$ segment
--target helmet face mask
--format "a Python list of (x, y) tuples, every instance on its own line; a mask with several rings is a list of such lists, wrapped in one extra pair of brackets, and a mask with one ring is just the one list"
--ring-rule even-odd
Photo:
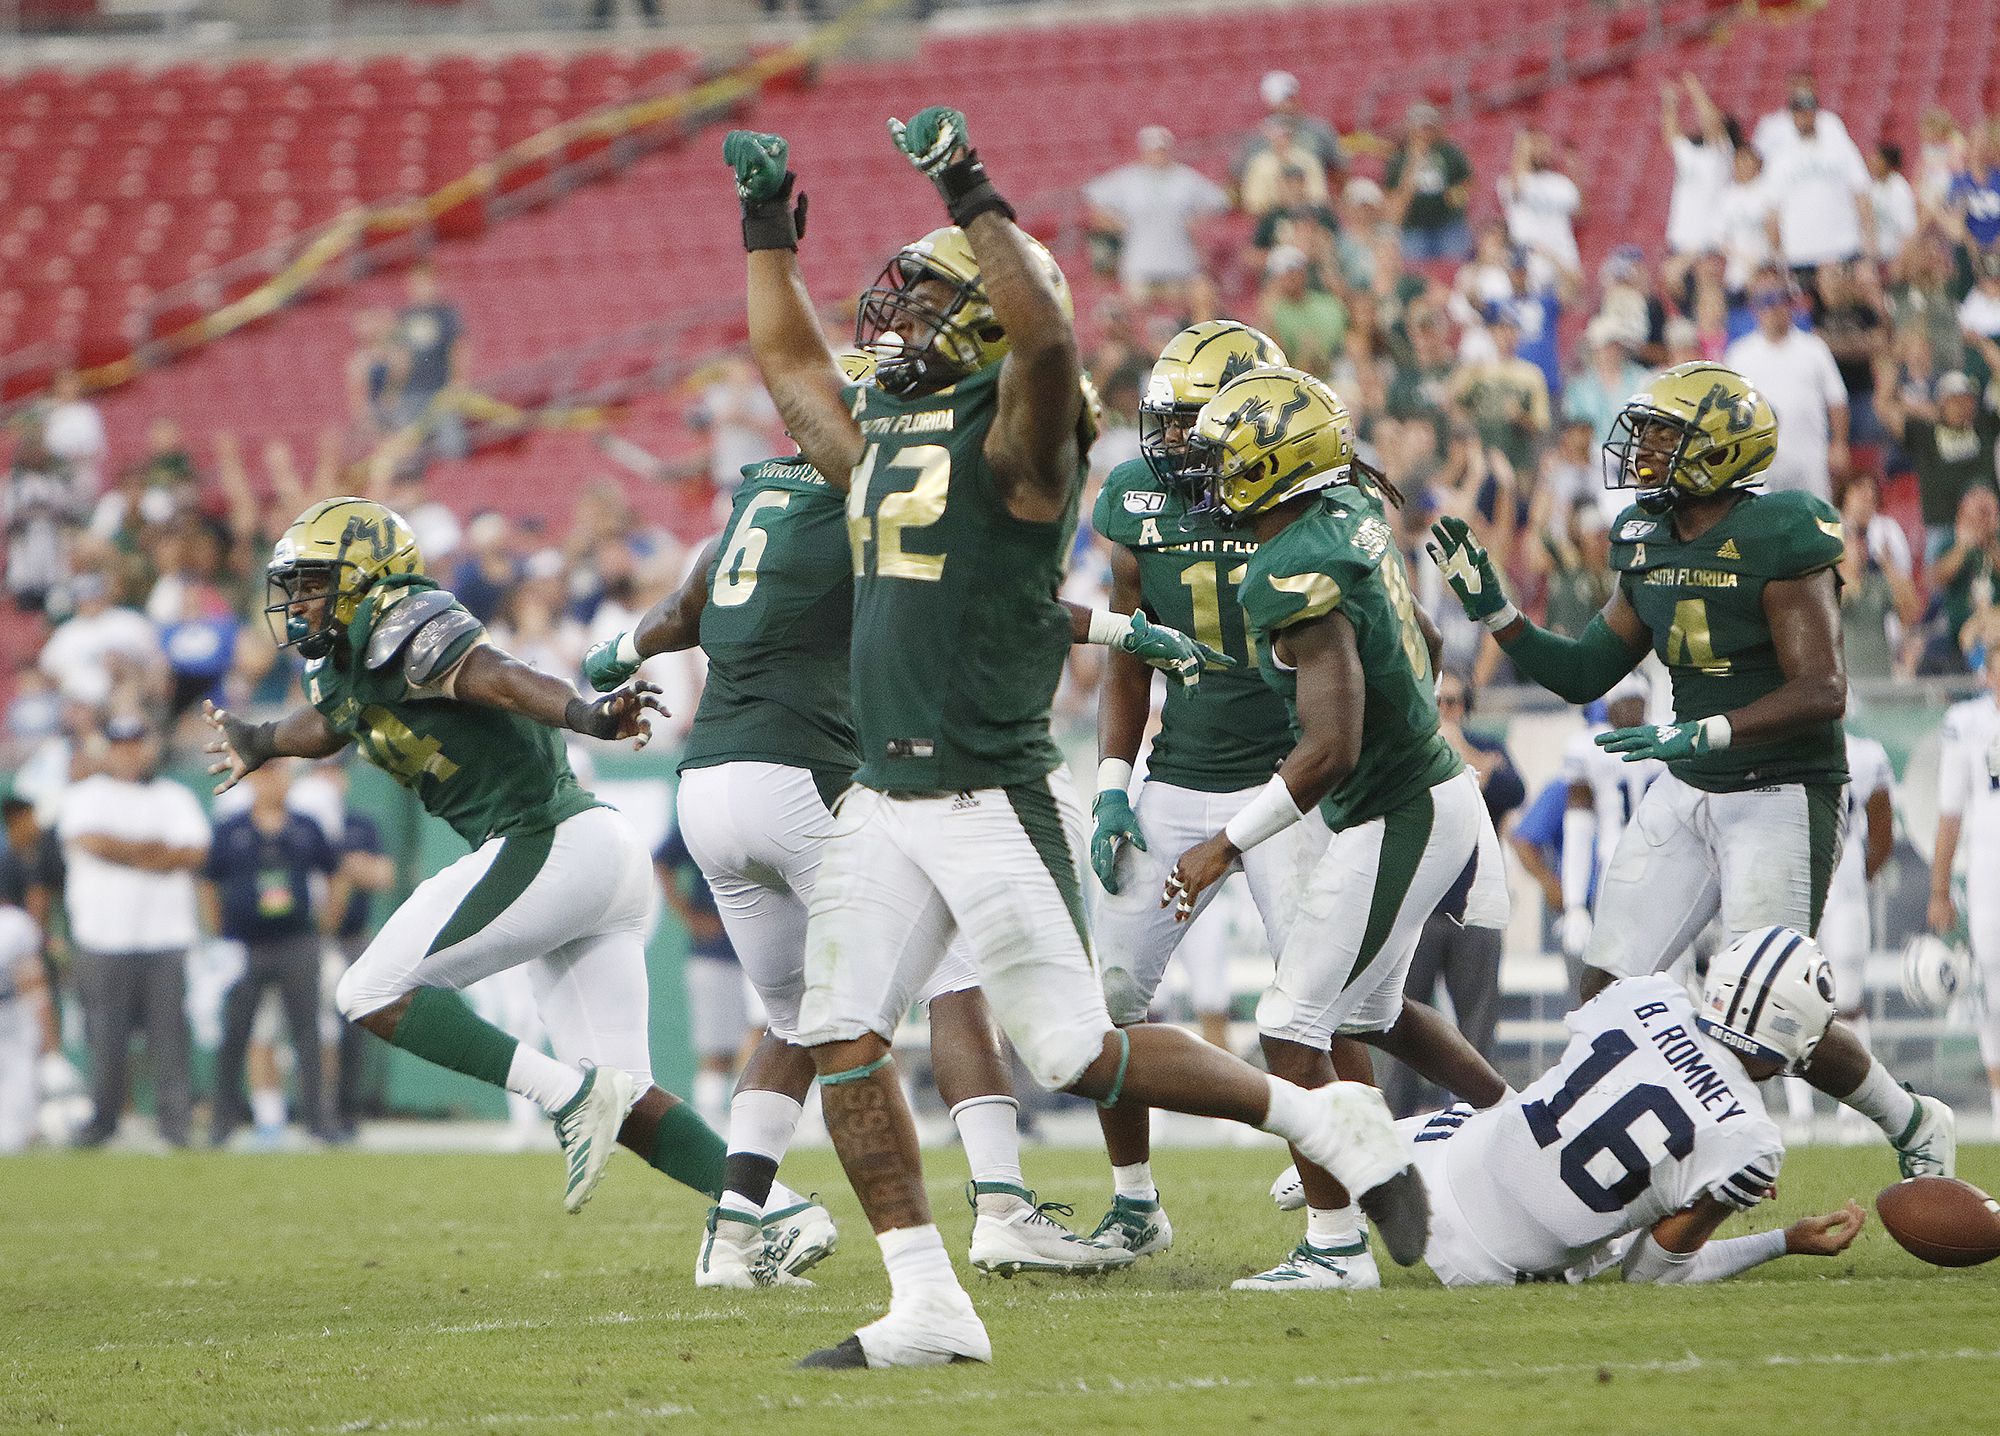
[(328, 657), (356, 613), (366, 593), (381, 578), (423, 574), (422, 560), (407, 524), (393, 512), (375, 502), (351, 498), (337, 498), (316, 503), (295, 520), (279, 540), (266, 570), (266, 623), (278, 648), (293, 648), (310, 661)]
[(876, 381), (883, 390), (900, 395), (922, 394), (942, 388), (985, 366), (984, 349), (1004, 340), (1004, 332), (994, 320), (982, 290), (974, 280), (956, 277), (908, 248), (893, 257), (861, 299), (856, 322), (856, 344), (877, 356)]
[(1352, 481), (1355, 459), (1351, 419), (1343, 402), (1322, 380), (1289, 367), (1253, 370), (1226, 384), (1204, 406), (1187, 446), (1185, 481), (1203, 495), (1187, 508), (1190, 519), (1205, 519), (1225, 528), (1237, 527), (1292, 500)]
[(1705, 499), (1757, 485), (1776, 451), (1777, 418), (1770, 405), (1740, 374), (1712, 362), (1696, 361), (1665, 370), (1621, 408), (1602, 451), (1611, 462), (1606, 487), (1637, 489), (1640, 508), (1662, 514), (1684, 499)]
[(1140, 405), (1140, 451), (1142, 457), (1163, 485), (1180, 497), (1192, 501), (1201, 494), (1203, 486), (1191, 467), (1194, 460), (1193, 433), (1201, 408), (1200, 404), (1156, 403), (1149, 398)]
[(1205, 481), (1191, 475), (1192, 439), (1203, 405), (1231, 381), (1255, 370), (1284, 367), (1284, 352), (1264, 333), (1233, 320), (1205, 320), (1183, 329), (1165, 346), (1149, 377), (1140, 406), (1140, 452), (1159, 483), (1186, 502), (1199, 502)]

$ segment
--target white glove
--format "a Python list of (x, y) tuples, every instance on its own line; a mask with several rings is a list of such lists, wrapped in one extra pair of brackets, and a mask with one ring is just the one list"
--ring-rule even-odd
[(1563, 914), (1559, 924), (1559, 937), (1561, 948), (1566, 956), (1573, 959), (1581, 959), (1588, 945), (1593, 931), (1593, 919), (1588, 907), (1576, 906), (1567, 909)]
[(84, 1094), (83, 1078), (74, 1065), (61, 1051), (51, 1051), (40, 1057), (37, 1068), (37, 1083), (41, 1099), (45, 1101), (61, 1101)]

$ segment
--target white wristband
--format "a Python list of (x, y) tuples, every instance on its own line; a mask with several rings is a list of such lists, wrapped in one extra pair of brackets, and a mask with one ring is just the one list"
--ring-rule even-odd
[(1255, 797), (1225, 824), (1224, 835), (1239, 852), (1245, 852), (1301, 820), (1303, 816), (1281, 776), (1274, 775)]
[(1497, 633), (1522, 617), (1517, 607), (1509, 601), (1504, 603), (1501, 609), (1479, 620), (1490, 632)]
[(1128, 794), (1133, 772), (1132, 762), (1116, 758), (1105, 758), (1100, 763), (1097, 775), (1097, 791), (1101, 793), (1113, 790)]
[(1131, 633), (1131, 616), (1104, 609), (1097, 609), (1090, 612), (1086, 643), (1105, 646), (1116, 646)]
[(635, 665), (643, 662), (643, 657), (637, 650), (633, 630), (627, 630), (620, 635), (615, 652), (617, 660), (622, 664)]
[(1701, 726), (1708, 739), (1709, 751), (1720, 751), (1729, 747), (1732, 739), (1732, 728), (1727, 716), (1718, 714), (1701, 721)]

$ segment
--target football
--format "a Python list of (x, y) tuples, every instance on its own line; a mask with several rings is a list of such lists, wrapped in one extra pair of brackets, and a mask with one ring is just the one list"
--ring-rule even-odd
[(1953, 1178), (1920, 1177), (1903, 1180), (1881, 1191), (1875, 1203), (1884, 1228), (1904, 1249), (1925, 1262), (1944, 1267), (1962, 1267), (1982, 1264), (2000, 1255), (2000, 1202), (1968, 1183)]

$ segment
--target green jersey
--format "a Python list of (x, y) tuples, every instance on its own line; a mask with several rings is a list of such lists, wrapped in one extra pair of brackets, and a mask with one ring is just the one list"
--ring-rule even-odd
[(491, 838), (543, 832), (600, 803), (577, 783), (568, 764), (562, 733), (525, 717), (444, 697), (438, 682), (485, 635), (482, 626), (454, 599), (428, 579), (385, 579), (364, 599), (333, 654), (307, 663), (302, 679), (307, 699), (338, 731), (355, 739), (364, 758), (416, 793), (427, 812), (445, 821), (474, 848)]
[(1284, 700), (1262, 679), (1256, 668), (1256, 646), (1237, 593), (1258, 543), (1247, 530), (1229, 531), (1204, 521), (1186, 519), (1186, 503), (1161, 485), (1145, 460), (1132, 460), (1113, 468), (1096, 503), (1092, 525), (1099, 535), (1130, 550), (1138, 563), (1142, 606), (1153, 618), (1234, 657), (1240, 667), (1206, 671), (1196, 687), (1168, 684), (1161, 725), (1148, 755), (1148, 778), (1204, 792), (1227, 792), (1263, 784), (1294, 744)]
[(853, 595), (843, 496), (803, 459), (793, 457), (746, 466), (717, 557), (699, 627), (699, 643), (708, 660), (707, 679), (679, 765), (684, 770), (737, 761), (761, 761), (805, 768), (843, 785), (859, 764), (849, 698), (849, 642)]
[(1297, 672), (1278, 661), (1274, 642), (1285, 628), (1339, 610), (1352, 626), (1365, 683), (1359, 756), (1355, 768), (1321, 801), (1321, 813), (1334, 832), (1357, 826), (1391, 811), (1465, 768), (1464, 762), (1440, 734), (1429, 652), (1416, 612), (1403, 559), (1379, 504), (1364, 490), (1342, 485), (1327, 491), (1314, 505), (1259, 549), (1241, 586), (1241, 601), (1255, 631), (1261, 673), (1296, 713)]
[(850, 391), (866, 448), (852, 475), (846, 511), (855, 588), (851, 678), (862, 763), (855, 781), (885, 792), (934, 793), (1009, 786), (1041, 779), (1061, 763), (1049, 731), (1051, 702), (1071, 640), (1069, 616), (1056, 599), (1074, 526), (1083, 468), (1080, 464), (1065, 517), (1055, 522), (1025, 522), (1009, 514), (982, 448), (997, 409), (997, 363), (935, 393), (903, 398), (869, 386)]
[[(1671, 675), (1676, 721), (1689, 722), (1737, 709), (1768, 695), (1785, 681), (1762, 600), (1768, 582), (1814, 574), (1837, 566), (1843, 551), (1840, 516), (1828, 503), (1801, 491), (1746, 495), (1697, 540), (1680, 541), (1671, 516), (1628, 507), (1613, 526), (1611, 564), (1622, 592), (1651, 635), (1653, 648)], [(1767, 742), (1742, 744), (1668, 765), (1677, 778), (1707, 792), (1732, 792), (1791, 782), (1842, 784), (1847, 780), (1845, 735), (1839, 720)]]

